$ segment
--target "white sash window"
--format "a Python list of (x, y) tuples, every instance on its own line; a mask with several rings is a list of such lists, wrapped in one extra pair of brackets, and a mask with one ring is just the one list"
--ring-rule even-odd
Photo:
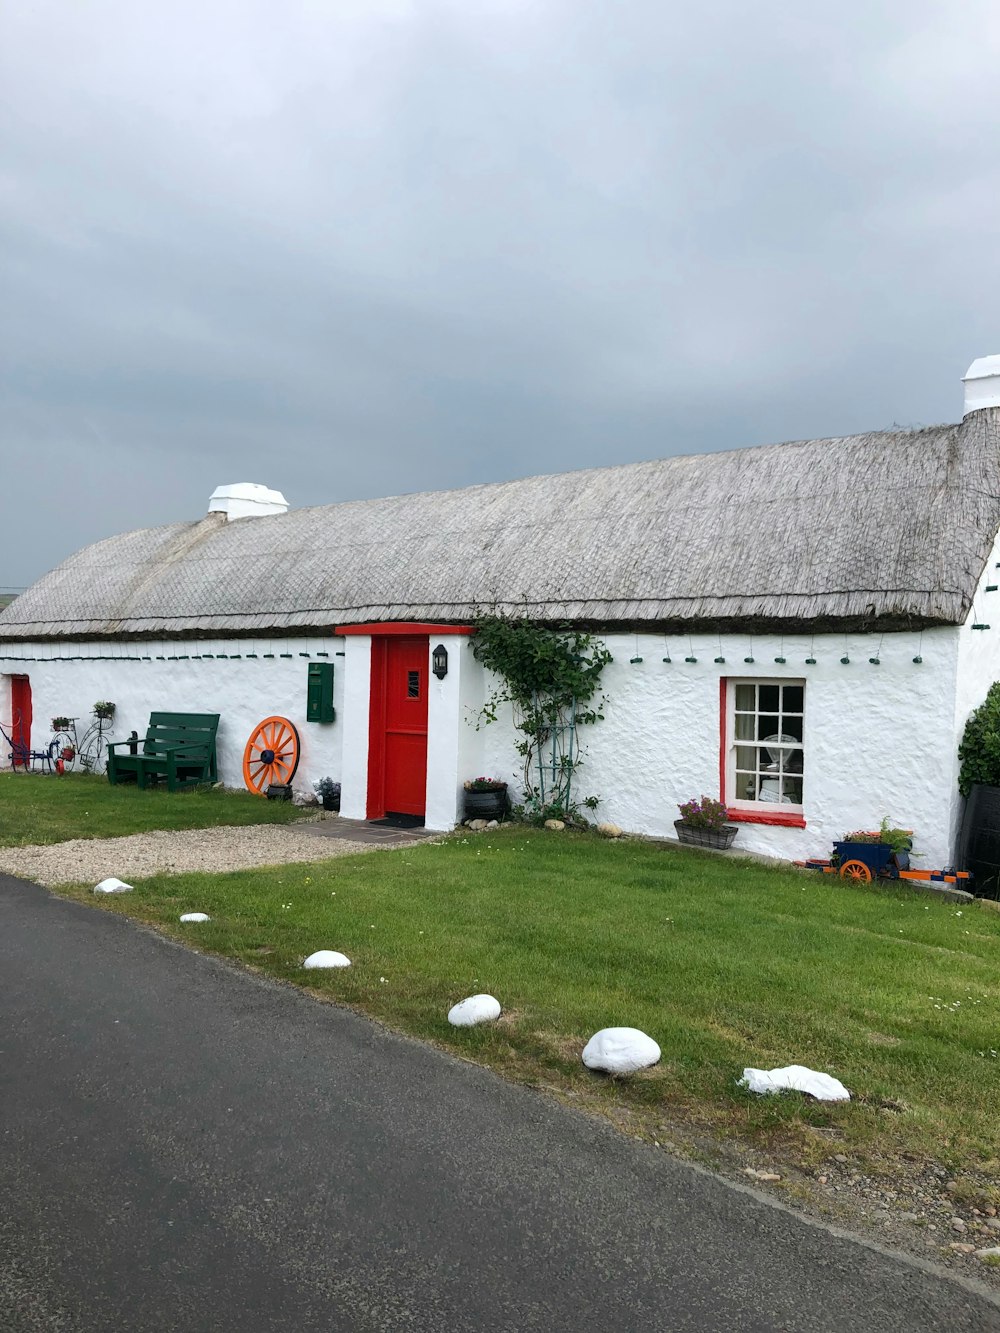
[(803, 811), (804, 714), (805, 688), (803, 681), (751, 679), (727, 681), (727, 748), (726, 801), (730, 808), (793, 813)]

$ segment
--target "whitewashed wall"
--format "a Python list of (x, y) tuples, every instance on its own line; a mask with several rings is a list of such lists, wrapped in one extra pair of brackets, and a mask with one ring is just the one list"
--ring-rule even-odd
[[(696, 795), (719, 796), (719, 677), (804, 680), (806, 688), (804, 748), (805, 828), (741, 824), (736, 846), (788, 859), (829, 854), (833, 841), (852, 829), (876, 827), (884, 815), (895, 825), (913, 828), (922, 866), (937, 867), (950, 862), (956, 793), (954, 705), (959, 636), (967, 631), (941, 629), (918, 634), (780, 637), (697, 635), (687, 638), (624, 634), (602, 636), (615, 659), (601, 678), (608, 701), (605, 721), (579, 730), (585, 761), (578, 773), (578, 796), (601, 796), (596, 818), (610, 820), (633, 832), (673, 837), (678, 804)], [(520, 776), (509, 717), (484, 731), (484, 771), (509, 780)]]
[[(695, 795), (719, 795), (719, 681), (722, 676), (806, 681), (804, 768), (806, 828), (742, 824), (737, 846), (789, 859), (828, 854), (832, 840), (857, 827), (875, 827), (881, 818), (915, 830), (915, 845), (927, 867), (949, 864), (961, 805), (957, 793), (957, 746), (965, 719), (1000, 673), (1000, 594), (985, 594), (1000, 549), (988, 566), (975, 612), (990, 631), (957, 628), (879, 636), (755, 637), (730, 635), (679, 637), (621, 634), (603, 636), (615, 659), (605, 672), (606, 721), (580, 730), (585, 762), (578, 775), (578, 796), (600, 795), (598, 815), (634, 832), (672, 837), (677, 804)], [(343, 814), (362, 819), (366, 812), (371, 640), (365, 636), (318, 637), (269, 643), (220, 640), (113, 650), (103, 643), (22, 646), (22, 660), (10, 661), (11, 646), (1, 649), (0, 676), (25, 672), (32, 683), (35, 746), (48, 740), (50, 717), (63, 712), (85, 721), (95, 700), (108, 697), (118, 704), (113, 735), (123, 740), (133, 728), (143, 735), (151, 709), (220, 712), (219, 775), (228, 785), (242, 786), (242, 750), (253, 727), (271, 712), (287, 716), (298, 726), (303, 749), (296, 786), (326, 775), (343, 782)], [(449, 673), (444, 682), (430, 681), (427, 806), (429, 828), (446, 828), (461, 815), (461, 782), (481, 774), (503, 777), (519, 789), (520, 767), (509, 710), (494, 724), (475, 728), (490, 683), (464, 636), (448, 636)], [(305, 722), (307, 664), (315, 659), (335, 662), (335, 724)], [(9, 717), (9, 681), (0, 681), (0, 706)], [(189, 661), (155, 661), (186, 650)], [(149, 653), (153, 661), (128, 660), (132, 651)], [(218, 660), (239, 651), (241, 659)]]
[[(206, 640), (171, 643), (154, 642), (134, 646), (93, 641), (57, 646), (46, 644), (3, 645), (0, 649), (0, 705), (5, 723), (10, 715), (10, 674), (27, 674), (32, 687), (32, 745), (43, 748), (51, 734), (51, 718), (60, 714), (76, 717), (80, 738), (91, 720), (92, 705), (99, 700), (112, 700), (118, 705), (110, 738), (124, 741), (133, 729), (144, 736), (151, 710), (220, 713), (217, 743), (220, 780), (231, 786), (243, 786), (242, 759), (246, 741), (257, 724), (272, 713), (288, 717), (299, 729), (301, 762), (293, 784), (302, 789), (322, 775), (341, 781), (344, 698), (344, 640), (318, 636), (314, 638), (249, 642), (245, 640)], [(307, 666), (313, 661), (334, 662), (336, 722), (328, 724), (306, 722)], [(156, 660), (186, 653), (189, 660)], [(6, 746), (0, 762), (8, 763)], [(9, 660), (16, 651), (22, 660)], [(153, 660), (137, 660), (145, 653)]]
[[(957, 686), (954, 701), (954, 730), (955, 740), (952, 764), (954, 797), (952, 809), (952, 836), (957, 842), (965, 801), (959, 797), (957, 786), (959, 766), (957, 751), (969, 714), (983, 702), (991, 685), (1000, 678), (1000, 590), (987, 592), (987, 587), (1000, 589), (1000, 538), (998, 538), (978, 584), (972, 611), (958, 633)], [(973, 629), (973, 625), (988, 625), (988, 629)]]

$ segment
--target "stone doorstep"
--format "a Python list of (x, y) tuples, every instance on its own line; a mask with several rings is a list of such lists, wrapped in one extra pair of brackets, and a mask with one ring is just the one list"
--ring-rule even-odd
[(404, 845), (430, 837), (441, 836), (438, 831), (418, 828), (410, 829), (396, 829), (384, 826), (375, 826), (365, 821), (343, 819), (334, 816), (319, 821), (289, 825), (299, 832), (319, 838), (336, 839), (375, 845)]

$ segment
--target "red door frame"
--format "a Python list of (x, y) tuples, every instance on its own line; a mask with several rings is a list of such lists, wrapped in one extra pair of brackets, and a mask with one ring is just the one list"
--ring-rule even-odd
[[(30, 681), (28, 675), (11, 675), (11, 706), (12, 736), (16, 747), (19, 742), (26, 749), (30, 749), (32, 722), (32, 703)], [(16, 719), (20, 714), (20, 724), (19, 728)]]
[(369, 726), (368, 781), (365, 818), (374, 819), (384, 817), (385, 765), (385, 678), (387, 654), (386, 647), (387, 640), (398, 636), (413, 637), (427, 637), (429, 654), (429, 639), (457, 635), (467, 636), (476, 633), (473, 626), (428, 622), (368, 622), (358, 624), (337, 626), (332, 633), (337, 636), (371, 636), (371, 658)]
[[(383, 818), (386, 813), (386, 778), (387, 694), (390, 654), (401, 639), (399, 635), (372, 637), (370, 709), (369, 714), (369, 755), (366, 815), (368, 819)], [(422, 643), (426, 662), (429, 668), (430, 645), (428, 637), (412, 634), (405, 637)], [(427, 675), (423, 673), (425, 691)], [(425, 758), (425, 784), (426, 780), (426, 762)]]

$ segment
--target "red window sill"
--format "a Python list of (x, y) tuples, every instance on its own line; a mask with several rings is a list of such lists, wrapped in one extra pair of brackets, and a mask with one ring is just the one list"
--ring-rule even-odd
[(806, 820), (801, 813), (761, 812), (729, 808), (728, 813), (729, 820), (734, 823), (741, 823), (806, 828)]

